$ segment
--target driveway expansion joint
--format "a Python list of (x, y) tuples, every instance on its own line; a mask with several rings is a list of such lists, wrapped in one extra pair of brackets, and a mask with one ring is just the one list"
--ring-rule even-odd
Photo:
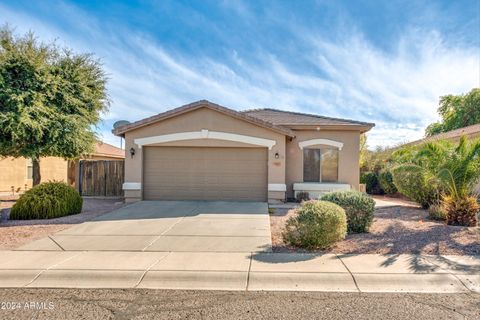
[(250, 253), (249, 266), (247, 273), (246, 292), (247, 291), (249, 291), (249, 286), (251, 270), (252, 263), (253, 257), (253, 253)]
[(338, 254), (336, 254), (337, 260), (338, 258), (348, 272), (352, 278), (353, 281), (358, 291), (358, 292), (362, 292), (359, 287), (357, 281), (355, 277), (351, 271), (344, 262)]
[(27, 287), (33, 283), (45, 272), (59, 265), (76, 257), (82, 254), (84, 252), (82, 251), (83, 252), (78, 252), (78, 253), (61, 261), (46, 268), (42, 270), (28, 283), (23, 286), (26, 287)]
[(141, 276), (139, 280), (133, 287), (133, 288), (137, 288), (138, 286), (143, 280), (145, 276), (151, 269), (152, 268), (156, 265), (161, 261), (167, 257), (172, 253), (170, 252), (169, 252), (163, 256), (159, 258), (153, 263), (149, 266), (148, 266)]
[(48, 236), (48, 238), (58, 246), (62, 251), (67, 251), (52, 237), (54, 236)]
[(169, 231), (175, 226), (185, 219), (189, 214), (193, 214), (199, 207), (198, 203), (194, 208), (189, 211), (189, 213), (185, 214), (179, 219), (165, 230), (159, 235), (155, 238), (145, 247), (140, 251), (144, 252), (150, 247), (164, 235)]

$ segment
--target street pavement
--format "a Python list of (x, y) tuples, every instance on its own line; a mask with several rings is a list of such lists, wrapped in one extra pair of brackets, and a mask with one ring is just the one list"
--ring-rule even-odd
[(98, 320), (109, 319), (204, 319), (208, 320), (283, 319), (373, 320), (408, 319), (436, 320), (451, 319), (480, 319), (480, 295), (472, 293), (438, 294), (388, 293), (336, 293), (314, 292), (253, 292), (209, 291), (183, 291), (132, 289), (121, 290), (109, 289), (23, 289), (0, 289), (0, 302), (8, 301), (16, 303), (17, 309), (0, 309), (0, 319), (8, 320), (39, 319), (59, 320), (92, 319)]

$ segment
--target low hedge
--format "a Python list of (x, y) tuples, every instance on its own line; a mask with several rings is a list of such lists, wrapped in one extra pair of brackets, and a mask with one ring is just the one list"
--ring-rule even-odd
[(286, 226), (283, 235), (285, 242), (291, 245), (299, 247), (315, 249), (326, 249), (336, 242), (344, 239), (346, 234), (347, 228), (345, 211), (340, 207), (330, 202), (310, 200), (302, 203), (302, 205), (297, 211), (297, 215), (287, 220)]
[(440, 192), (438, 187), (427, 181), (423, 174), (422, 169), (414, 165), (400, 165), (392, 169), (393, 182), (400, 193), (410, 199), (420, 204), (425, 210), (431, 205), (438, 202)]
[(348, 233), (358, 233), (367, 232), (373, 221), (374, 214), (375, 202), (371, 197), (364, 193), (356, 191), (340, 191), (326, 194), (321, 197), (321, 200), (331, 202), (337, 204), (345, 210), (348, 226)]
[(378, 175), (374, 172), (365, 172), (360, 174), (360, 183), (365, 184), (366, 188), (366, 192), (369, 194), (384, 194), (384, 192), (380, 184)]
[(11, 220), (48, 219), (55, 218), (80, 213), (82, 209), (83, 201), (80, 195), (73, 187), (61, 182), (46, 182), (34, 187), (23, 194), (14, 205), (11, 210), (10, 217)]
[(381, 188), (385, 194), (390, 195), (396, 194), (398, 191), (394, 183), (393, 182), (393, 178), (392, 174), (389, 170), (385, 169), (381, 171), (380, 171), (378, 175), (378, 181)]

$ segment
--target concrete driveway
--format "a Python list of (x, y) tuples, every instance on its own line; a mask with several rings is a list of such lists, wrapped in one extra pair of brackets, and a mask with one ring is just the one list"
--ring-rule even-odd
[(59, 232), (49, 237), (28, 244), (16, 250), (69, 251), (129, 251), (178, 252), (248, 252), (271, 251), (271, 236), (267, 203), (257, 202), (184, 201), (143, 201), (132, 204), (99, 217), (93, 220)]

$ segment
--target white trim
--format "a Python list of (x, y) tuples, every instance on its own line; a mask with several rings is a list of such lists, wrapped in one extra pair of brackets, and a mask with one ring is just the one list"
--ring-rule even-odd
[(331, 146), (336, 147), (340, 150), (342, 150), (343, 146), (343, 143), (341, 142), (336, 141), (327, 139), (312, 139), (310, 140), (302, 141), (298, 143), (298, 144), (301, 150), (302, 149), (309, 146), (316, 145), (327, 145)]
[(273, 140), (237, 134), (222, 132), (210, 131), (206, 129), (202, 129), (201, 131), (186, 132), (182, 132), (170, 134), (156, 136), (146, 137), (133, 140), (140, 148), (145, 145), (157, 144), (169, 142), (185, 140), (206, 139), (211, 139), (224, 140), (238, 142), (267, 147), (271, 150), (277, 141)]
[(349, 184), (337, 183), (294, 183), (293, 188), (293, 190), (298, 191), (323, 191), (344, 190), (348, 190), (352, 188)]
[(131, 182), (124, 182), (122, 186), (122, 189), (125, 190), (141, 190), (141, 183)]
[(268, 184), (268, 191), (276, 191), (285, 192), (286, 190), (286, 184)]

